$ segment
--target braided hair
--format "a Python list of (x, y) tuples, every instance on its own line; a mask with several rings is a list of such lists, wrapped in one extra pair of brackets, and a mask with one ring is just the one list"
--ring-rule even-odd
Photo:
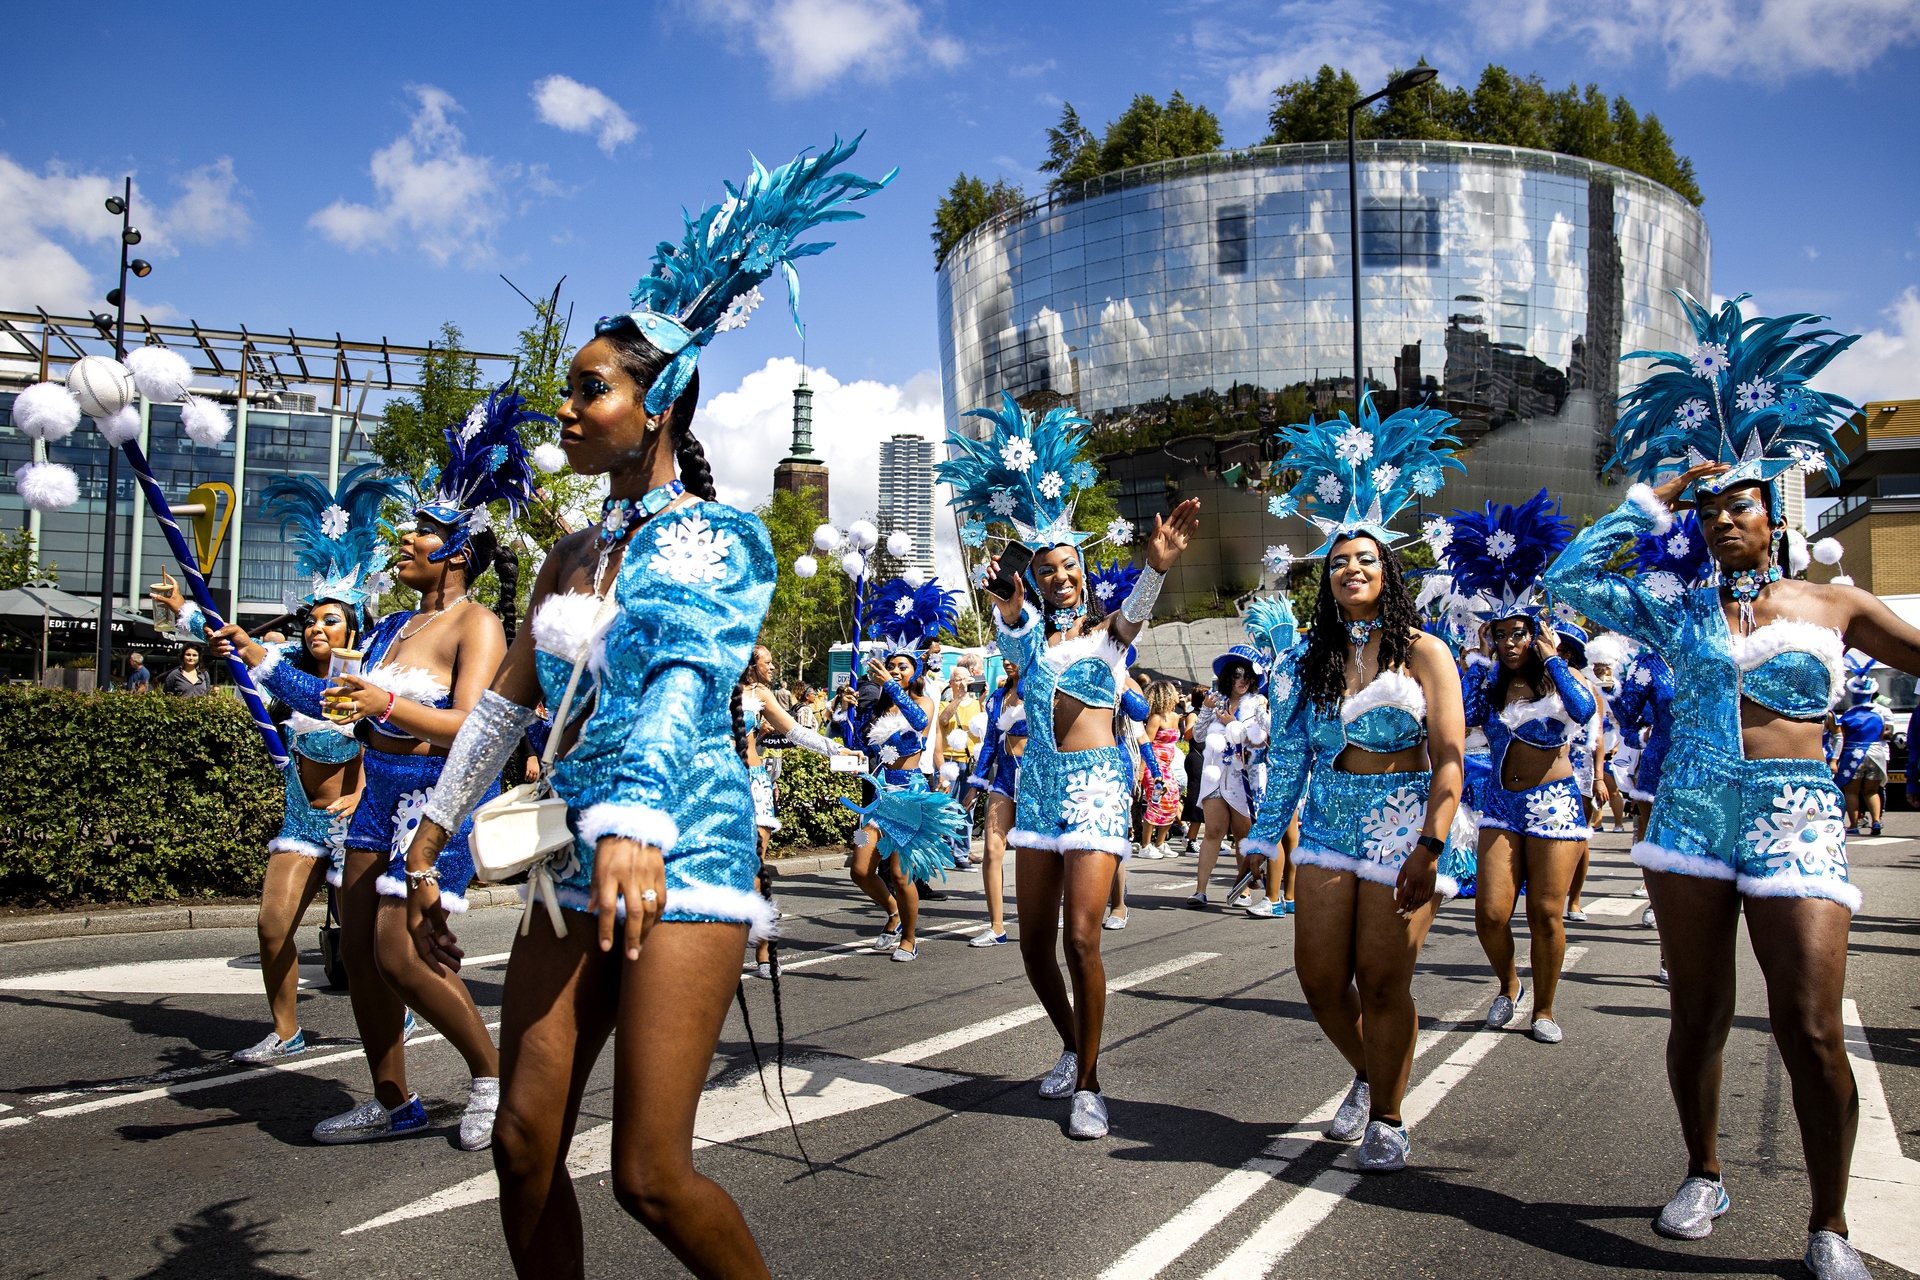
[(507, 644), (512, 645), (517, 631), (518, 586), (521, 567), (521, 562), (517, 553), (506, 547), (499, 547), (494, 551), (493, 568), (498, 579), (499, 593), (496, 611), (502, 624)]
[[(1330, 574), (1323, 571), (1306, 653), (1302, 663), (1302, 689), (1307, 698), (1323, 712), (1334, 713), (1346, 695), (1346, 667), (1350, 645), (1343, 618), (1333, 597)], [(1394, 553), (1370, 537), (1380, 552), (1383, 579), (1380, 599), (1379, 670), (1404, 669), (1411, 656), (1415, 637), (1421, 633), (1420, 619)]]

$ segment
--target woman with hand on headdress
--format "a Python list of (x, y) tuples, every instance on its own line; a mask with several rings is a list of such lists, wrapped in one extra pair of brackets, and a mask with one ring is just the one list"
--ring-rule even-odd
[[(1715, 313), (1680, 294), (1699, 341), (1694, 353), (1651, 352), (1657, 370), (1624, 398), (1613, 461), (1640, 478), (1621, 507), (1579, 534), (1546, 574), (1549, 588), (1591, 617), (1659, 650), (1674, 669), (1673, 732), (1645, 836), (1632, 850), (1646, 874), (1672, 979), (1667, 1066), (1687, 1148), (1687, 1175), (1655, 1225), (1664, 1235), (1702, 1239), (1731, 1204), (1717, 1156), (1721, 1060), (1735, 1009), (1735, 943), (1741, 914), (1768, 987), (1771, 1029), (1789, 1076), (1812, 1192), (1806, 1265), (1821, 1280), (1868, 1275), (1846, 1237), (1845, 1199), (1859, 1106), (1845, 1043), (1842, 1009), (1850, 918), (1862, 901), (1847, 875), (1844, 804), (1824, 757), (1821, 727), (1845, 680), (1844, 653), (1851, 646), (1901, 671), (1920, 672), (1920, 633), (1864, 590), (1788, 579), (1784, 472), (1820, 468), (1841, 453), (1832, 433), (1854, 407), (1805, 384), (1854, 339), (1798, 328), (1820, 317), (1744, 318), (1737, 297)], [(1670, 533), (1675, 505), (1691, 500), (1720, 584), (1687, 589), (1678, 580), (1610, 573), (1612, 558), (1641, 535)]]
[[(1068, 1135), (1085, 1140), (1107, 1135), (1109, 1119), (1097, 1069), (1106, 993), (1100, 950), (1103, 917), (1119, 863), (1131, 856), (1131, 785), (1137, 759), (1119, 742), (1114, 730), (1131, 642), (1150, 618), (1162, 583), (1197, 528), (1199, 502), (1189, 498), (1166, 519), (1156, 518), (1141, 576), (1115, 613), (1106, 613), (1091, 588), (1084, 550), (1095, 541), (1131, 542), (1132, 525), (1116, 519), (1101, 536), (1074, 529), (1076, 495), (1098, 482), (1092, 464), (1080, 458), (1090, 423), (1069, 408), (1054, 408), (1036, 420), (1005, 393), (1001, 407), (968, 411), (990, 424), (984, 438), (949, 432), (950, 459), (936, 467), (938, 479), (955, 487), (954, 505), (971, 517), (961, 537), (983, 544), (988, 520), (1010, 525), (1030, 558), (1025, 573), (1002, 575), (997, 557), (990, 568), (1000, 648), (1021, 670), (1029, 731), (1010, 842), (1014, 846), (1023, 961), (1030, 981), (1064, 1045), (1061, 1057), (1039, 1086), (1043, 1098), (1071, 1098)], [(1063, 912), (1072, 996), (1061, 976), (1055, 948)]]

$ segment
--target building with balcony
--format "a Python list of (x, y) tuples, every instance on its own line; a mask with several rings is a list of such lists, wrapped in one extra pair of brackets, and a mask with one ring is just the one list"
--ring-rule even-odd
[(1851, 576), (1857, 585), (1882, 597), (1920, 594), (1920, 399), (1869, 402), (1836, 437), (1847, 457), (1837, 486), (1821, 473), (1806, 478), (1806, 496), (1838, 499), (1818, 517), (1812, 536), (1837, 538), (1846, 550), (1838, 568), (1814, 563), (1809, 570), (1810, 579), (1823, 582), (1842, 572)]

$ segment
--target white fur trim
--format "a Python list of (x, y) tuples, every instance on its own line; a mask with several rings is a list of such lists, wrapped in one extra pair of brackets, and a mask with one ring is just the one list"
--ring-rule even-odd
[(361, 676), (370, 684), (399, 698), (404, 698), (422, 705), (428, 705), (450, 694), (450, 688), (423, 668), (404, 666), (382, 666), (363, 669)]
[(1824, 898), (1840, 903), (1856, 916), (1863, 905), (1863, 895), (1859, 889), (1847, 882), (1827, 877), (1814, 877), (1795, 872), (1761, 877), (1739, 876), (1736, 882), (1739, 894), (1749, 897), (1781, 897)]
[[(691, 889), (669, 889), (663, 910), (716, 918), (725, 923), (747, 923), (750, 928), (749, 941), (756, 942), (778, 939), (777, 912), (771, 902), (755, 893), (723, 887), (701, 886)], [(597, 914), (588, 890), (568, 885), (555, 886), (556, 902), (562, 909), (590, 916)], [(624, 921), (626, 913), (624, 898), (616, 901), (616, 921)], [(530, 892), (530, 883), (518, 886), (518, 893), (524, 905)]]
[(1655, 798), (1653, 794), (1642, 791), (1624, 776), (1620, 781), (1621, 788), (1629, 798), (1639, 802), (1651, 804)]
[(1417, 680), (1401, 672), (1387, 671), (1380, 674), (1363, 689), (1345, 699), (1341, 707), (1342, 724), (1349, 724), (1367, 711), (1384, 706), (1399, 707), (1409, 712), (1416, 720), (1424, 722), (1427, 706), (1424, 691)]
[(1464, 749), (1466, 754), (1475, 754), (1486, 755), (1490, 754), (1490, 748), (1483, 728), (1477, 727), (1469, 727), (1465, 742)]
[(1008, 843), (1010, 847), (1058, 853), (1080, 850), (1105, 852), (1117, 855), (1123, 862), (1129, 859), (1132, 851), (1132, 842), (1126, 837), (1099, 836), (1089, 833), (1066, 832), (1055, 836), (1044, 836), (1031, 831), (1015, 830), (1008, 835)]
[(296, 711), (291, 713), (285, 725), (298, 736), (319, 732), (331, 732), (343, 737), (353, 737), (352, 726), (343, 725), (327, 720), (314, 718)]
[(1633, 844), (1630, 855), (1633, 862), (1644, 869), (1682, 874), (1700, 878), (1734, 881), (1737, 875), (1732, 867), (1713, 858), (1702, 855), (1685, 854), (1656, 845), (1649, 841), (1641, 841)]
[(1270, 860), (1278, 860), (1283, 854), (1279, 843), (1247, 836), (1240, 839), (1239, 848), (1243, 854), (1264, 856)]
[(1542, 698), (1510, 702), (1499, 712), (1499, 720), (1515, 735), (1522, 725), (1548, 719), (1555, 719), (1565, 722), (1569, 720), (1569, 715), (1558, 692)]
[(1837, 700), (1846, 685), (1845, 646), (1839, 631), (1801, 620), (1779, 619), (1758, 628), (1749, 636), (1729, 635), (1730, 652), (1736, 665), (1743, 674), (1756, 668), (1771, 658), (1788, 651), (1806, 652), (1819, 659), (1828, 668), (1830, 696)]
[(1014, 829), (1008, 833), (1007, 841), (1008, 847), (1050, 852), (1059, 852), (1059, 844), (1057, 838), (1022, 829)]
[(603, 602), (588, 593), (571, 592), (549, 596), (535, 611), (530, 623), (537, 649), (568, 662), (576, 662), (583, 646), (592, 646), (591, 662), (597, 670), (604, 670), (603, 648), (605, 635), (619, 615), (618, 606), (610, 612), (604, 624), (594, 625)]
[(1653, 533), (1664, 534), (1671, 529), (1673, 521), (1672, 512), (1655, 494), (1652, 488), (1644, 483), (1636, 483), (1629, 488), (1624, 501), (1637, 507), (1653, 524)]
[[(404, 900), (409, 896), (405, 879), (382, 874), (376, 878), (376, 889), (379, 895)], [(471, 908), (467, 897), (442, 889), (438, 900), (451, 914), (464, 914)]]
[(1587, 644), (1587, 656), (1590, 663), (1603, 663), (1618, 668), (1628, 661), (1632, 655), (1624, 638), (1613, 632), (1603, 632)]
[(591, 846), (604, 836), (613, 835), (623, 837), (660, 849), (663, 854), (671, 852), (678, 837), (677, 823), (670, 814), (644, 805), (604, 802), (589, 807), (578, 815), (577, 830), (580, 837)]
[(870, 746), (878, 747), (896, 734), (913, 731), (912, 726), (897, 707), (870, 723), (866, 736)]
[(330, 851), (309, 841), (288, 837), (276, 837), (269, 842), (267, 849), (270, 854), (279, 853), (294, 853), (303, 857), (316, 859), (330, 856)]
[(1017, 703), (1009, 706), (1003, 702), (1002, 709), (999, 715), (997, 726), (1000, 732), (1005, 733), (1026, 716), (1024, 703)]
[[(249, 676), (258, 684), (262, 678), (269, 674), (277, 667), (283, 656), (282, 647), (275, 645), (265, 646), (263, 658), (258, 664), (249, 667)], [(182, 620), (186, 617), (183, 611)]]
[(741, 704), (743, 714), (757, 716), (765, 710), (765, 703), (756, 693), (743, 690)]
[(992, 608), (997, 630), (1000, 635), (1010, 638), (1021, 638), (1031, 633), (1040, 622), (1040, 613), (1030, 604), (1023, 604), (1022, 621), (1016, 626), (1009, 626), (1004, 620), (997, 607)]
[(1485, 654), (1478, 651), (1471, 651), (1465, 656), (1464, 665), (1469, 667), (1476, 666), (1490, 667), (1494, 665), (1492, 659)]
[(1097, 658), (1106, 664), (1112, 673), (1117, 689), (1124, 688), (1127, 680), (1126, 650), (1128, 646), (1117, 643), (1110, 630), (1102, 628), (1093, 633), (1049, 647), (1044, 651), (1043, 661), (1057, 676), (1078, 662), (1090, 658)]
[(340, 869), (330, 866), (326, 874), (326, 881), (332, 888), (343, 888), (343, 877)]

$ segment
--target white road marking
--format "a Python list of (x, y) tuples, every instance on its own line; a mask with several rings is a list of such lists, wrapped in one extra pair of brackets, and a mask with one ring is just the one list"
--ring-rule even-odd
[(1643, 911), (1647, 904), (1646, 900), (1627, 898), (1605, 897), (1586, 902), (1584, 908), (1589, 916), (1630, 916), (1637, 915)]
[(35, 1117), (27, 1115), (0, 1118), (0, 1129), (22, 1126), (31, 1122)]
[(1920, 1162), (1905, 1157), (1887, 1101), (1883, 1085), (1855, 1000), (1843, 1000), (1843, 1014), (1859, 1099), (1859, 1124), (1851, 1168), (1847, 1213), (1851, 1240), (1855, 1247), (1911, 1272), (1920, 1272)]
[[(263, 992), (260, 968), (252, 956), (237, 959), (212, 959), (151, 961), (30, 975), (0, 980), (0, 989), (111, 994), (197, 995), (259, 995)], [(325, 984), (324, 970), (318, 965), (301, 965), (299, 983), (300, 989), (312, 989)]]
[[(960, 1082), (962, 1077), (912, 1068), (908, 1065), (1045, 1016), (1037, 1005), (866, 1059), (818, 1058), (816, 1067), (788, 1064), (797, 1083), (787, 1091), (795, 1121), (802, 1124), (855, 1111)], [(768, 1108), (759, 1077), (751, 1075), (723, 1086), (710, 1087), (703, 1093), (696, 1121), (695, 1150), (787, 1127), (784, 1107)], [(341, 1232), (345, 1236), (498, 1198), (497, 1175), (489, 1171)], [(569, 1174), (576, 1179), (601, 1174), (611, 1169), (612, 1124), (606, 1123), (576, 1135), (567, 1159)], [(1217, 957), (1218, 953), (1194, 953), (1111, 980), (1108, 991), (1120, 991)]]
[[(836, 945), (821, 952), (796, 961), (781, 961), (781, 970), (783, 974), (846, 958), (859, 954), (879, 954), (871, 950), (871, 940)], [(977, 934), (990, 927), (987, 922), (974, 923), (918, 932), (917, 940), (940, 936)]]
[(1874, 847), (1908, 842), (1908, 838), (1889, 836), (1848, 836), (1846, 841), (1847, 847)]
[(1330, 1168), (1299, 1191), (1281, 1210), (1270, 1217), (1232, 1253), (1206, 1275), (1202, 1280), (1244, 1280), (1248, 1277), (1263, 1277), (1315, 1227), (1325, 1220), (1360, 1181), (1361, 1174)]

